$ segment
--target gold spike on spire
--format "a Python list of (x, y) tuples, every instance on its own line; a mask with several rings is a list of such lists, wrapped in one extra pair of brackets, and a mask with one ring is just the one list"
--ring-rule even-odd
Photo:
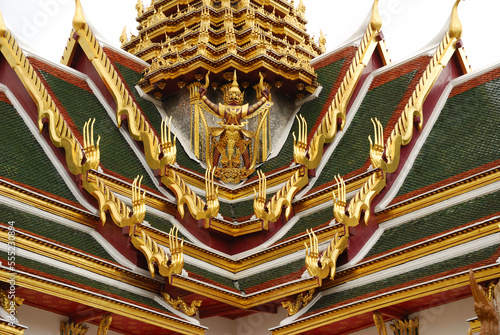
[(0, 35), (3, 36), (4, 36), (7, 30), (5, 23), (3, 19), (2, 13), (0, 11)]
[(456, 0), (456, 1), (453, 7), (450, 22), (449, 28), (449, 32), (451, 37), (455, 37), (456, 39), (460, 39), (462, 35), (462, 25), (460, 20), (458, 16), (458, 4), (459, 4), (461, 0)]
[(86, 22), (85, 17), (83, 13), (83, 11), (80, 0), (75, 0), (76, 5), (75, 14), (73, 20), (73, 27), (75, 31), (77, 31), (81, 29), (85, 26)]
[(378, 8), (378, 1), (380, 0), (375, 0), (373, 4), (372, 10), (372, 14), (370, 20), (370, 26), (371, 26), (373, 30), (380, 30), (380, 29), (382, 26), (382, 20), (379, 13)]

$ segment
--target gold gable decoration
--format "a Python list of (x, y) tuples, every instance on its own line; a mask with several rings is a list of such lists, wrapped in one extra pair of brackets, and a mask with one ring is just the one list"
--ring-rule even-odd
[[(213, 169), (215, 177), (226, 183), (237, 183), (246, 178), (254, 172), (256, 164), (264, 161), (270, 149), (269, 112), (272, 105), (271, 96), (269, 89), (270, 85), (264, 83), (263, 75), (259, 73), (260, 79), (259, 85), (255, 85), (258, 101), (251, 105), (243, 104), (244, 92), (240, 92), (236, 71), (231, 77), (232, 83), (224, 85), (221, 89), (224, 93), (224, 103), (216, 104), (209, 100), (205, 95), (210, 85), (209, 72), (206, 76), (206, 81), (203, 87), (200, 83), (190, 84), (190, 99), (193, 113), (191, 127), (191, 139), (195, 154), (199, 158), (206, 162), (209, 169)], [(221, 120), (215, 123), (220, 126), (211, 126), (207, 120), (206, 114)], [(255, 127), (248, 126), (249, 120), (258, 116), (258, 121)], [(204, 135), (205, 141), (201, 140)]]
[(126, 33), (120, 36), (122, 48), (152, 65), (144, 71), (144, 77), (139, 84), (145, 92), (159, 98), (171, 94), (185, 86), (178, 83), (194, 83), (197, 75), (209, 71), (213, 73), (217, 82), (223, 82), (223, 73), (237, 69), (245, 74), (245, 80), (256, 77), (259, 72), (267, 72), (269, 81), (283, 83), (281, 90), (291, 96), (303, 97), (306, 92), (313, 93), (317, 86), (317, 76), (310, 64), (311, 60), (324, 52), (326, 40), (323, 35), (317, 42), (306, 33), (305, 7), (301, 2), (296, 9), (292, 3), (276, 0), (265, 1), (252, 0), (213, 1), (177, 0), (175, 1), (152, 1), (150, 7), (145, 9), (141, 0), (136, 6), (139, 34), (129, 39)]

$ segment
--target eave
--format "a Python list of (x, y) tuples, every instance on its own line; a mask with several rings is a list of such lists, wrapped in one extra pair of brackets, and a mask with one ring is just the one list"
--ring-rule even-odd
[[(172, 331), (178, 334), (191, 334), (195, 335), (204, 334), (205, 328), (191, 324), (178, 318), (143, 307), (111, 298), (95, 292), (91, 292), (79, 287), (57, 282), (51, 279), (47, 279), (18, 270), (16, 277), (16, 285), (20, 288), (32, 290), (40, 293), (45, 294), (108, 312), (120, 316), (146, 324)], [(11, 273), (9, 269), (2, 266), (0, 269), (0, 281), (7, 282), (11, 277)]]
[[(420, 299), (434, 301), (437, 296), (438, 304), (442, 304), (448, 301), (452, 301), (458, 297), (464, 297), (470, 295), (469, 280), (469, 269), (452, 274), (447, 274), (439, 276), (435, 276), (431, 279), (412, 285), (404, 285), (398, 288), (385, 290), (385, 292), (372, 295), (366, 298), (356, 299), (348, 303), (344, 304), (312, 314), (288, 325), (271, 329), (273, 334), (285, 334), (289, 335), (298, 334), (303, 334), (325, 326), (334, 327), (335, 323), (353, 318), (397, 305), (414, 301)], [(490, 264), (474, 269), (478, 281), (487, 281), (496, 279), (500, 274), (500, 265), (496, 264)], [(439, 299), (439, 295), (444, 298)]]
[(483, 171), (481, 171), (473, 175), (456, 181), (443, 186), (436, 187), (436, 188), (389, 206), (376, 214), (380, 223), (412, 212), (432, 205), (440, 202), (485, 186), (500, 180), (500, 166), (496, 165)]

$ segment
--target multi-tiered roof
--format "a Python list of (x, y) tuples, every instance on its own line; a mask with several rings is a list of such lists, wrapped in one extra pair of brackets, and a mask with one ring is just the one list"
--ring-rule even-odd
[[(389, 320), (393, 329), (411, 331), (418, 328), (416, 318), (433, 307), (444, 305), (438, 321), (452, 334), (467, 329), (466, 319), (474, 316), (468, 270), (473, 269), (478, 282), (484, 285), (500, 276), (499, 256), (500, 142), (500, 65), (472, 72), (463, 49), (456, 1), (450, 20), (437, 45), (403, 61), (391, 64), (381, 32), (382, 24), (375, 0), (364, 35), (310, 62), (322, 89), (298, 104), (272, 155), (257, 167), (259, 171), (237, 185), (221, 184), (194, 155), (188, 143), (174, 139), (175, 120), (170, 127), (167, 116), (190, 112), (189, 93), (179, 91), (177, 96), (188, 95), (186, 106), (169, 104), (176, 99), (160, 102), (137, 87), (152, 65), (130, 54), (99, 42), (90, 28), (78, 0), (72, 30), (61, 64), (54, 64), (24, 51), (0, 19), (0, 194), (0, 274), (1, 282), (0, 334), (20, 334), (34, 332), (72, 334), (90, 325), (100, 325), (100, 334), (184, 334), (234, 333), (240, 329), (254, 329), (257, 334), (349, 334), (365, 328), (381, 333)], [(11, 274), (9, 248), (13, 228), (16, 236), (15, 299), (9, 297)], [(10, 299), (18, 309), (19, 325), (8, 327)], [(493, 321), (481, 318), (472, 322), (475, 330)], [(152, 5), (172, 8), (169, 1), (155, 1)], [(292, 8), (288, 2), (272, 2), (277, 7)], [(165, 89), (179, 87), (175, 81), (165, 83)], [(425, 324), (432, 330), (432, 319)]]

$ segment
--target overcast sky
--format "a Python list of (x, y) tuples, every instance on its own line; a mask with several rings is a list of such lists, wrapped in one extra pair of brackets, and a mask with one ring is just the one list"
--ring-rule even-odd
[[(74, 0), (0, 0), (0, 9), (8, 27), (21, 40), (38, 54), (54, 62), (59, 62), (71, 30), (71, 23), (74, 11)], [(439, 33), (449, 17), (454, 0), (380, 0), (379, 7), (383, 22), (383, 30), (392, 61), (400, 61), (413, 55), (424, 48)], [(500, 61), (500, 47), (497, 41), (498, 21), (500, 0), (465, 0), (459, 5), (459, 13), (464, 29), (463, 37), (465, 49), (474, 70)], [(370, 11), (373, 0), (303, 0), (307, 8), (306, 15), (308, 22), (307, 31), (318, 38), (321, 28), (327, 37), (327, 50), (335, 50), (359, 28)], [(81, 0), (88, 21), (113, 45), (119, 47), (119, 37), (124, 26), (136, 35), (135, 6), (137, 0)], [(151, 0), (143, 0), (146, 7)]]

